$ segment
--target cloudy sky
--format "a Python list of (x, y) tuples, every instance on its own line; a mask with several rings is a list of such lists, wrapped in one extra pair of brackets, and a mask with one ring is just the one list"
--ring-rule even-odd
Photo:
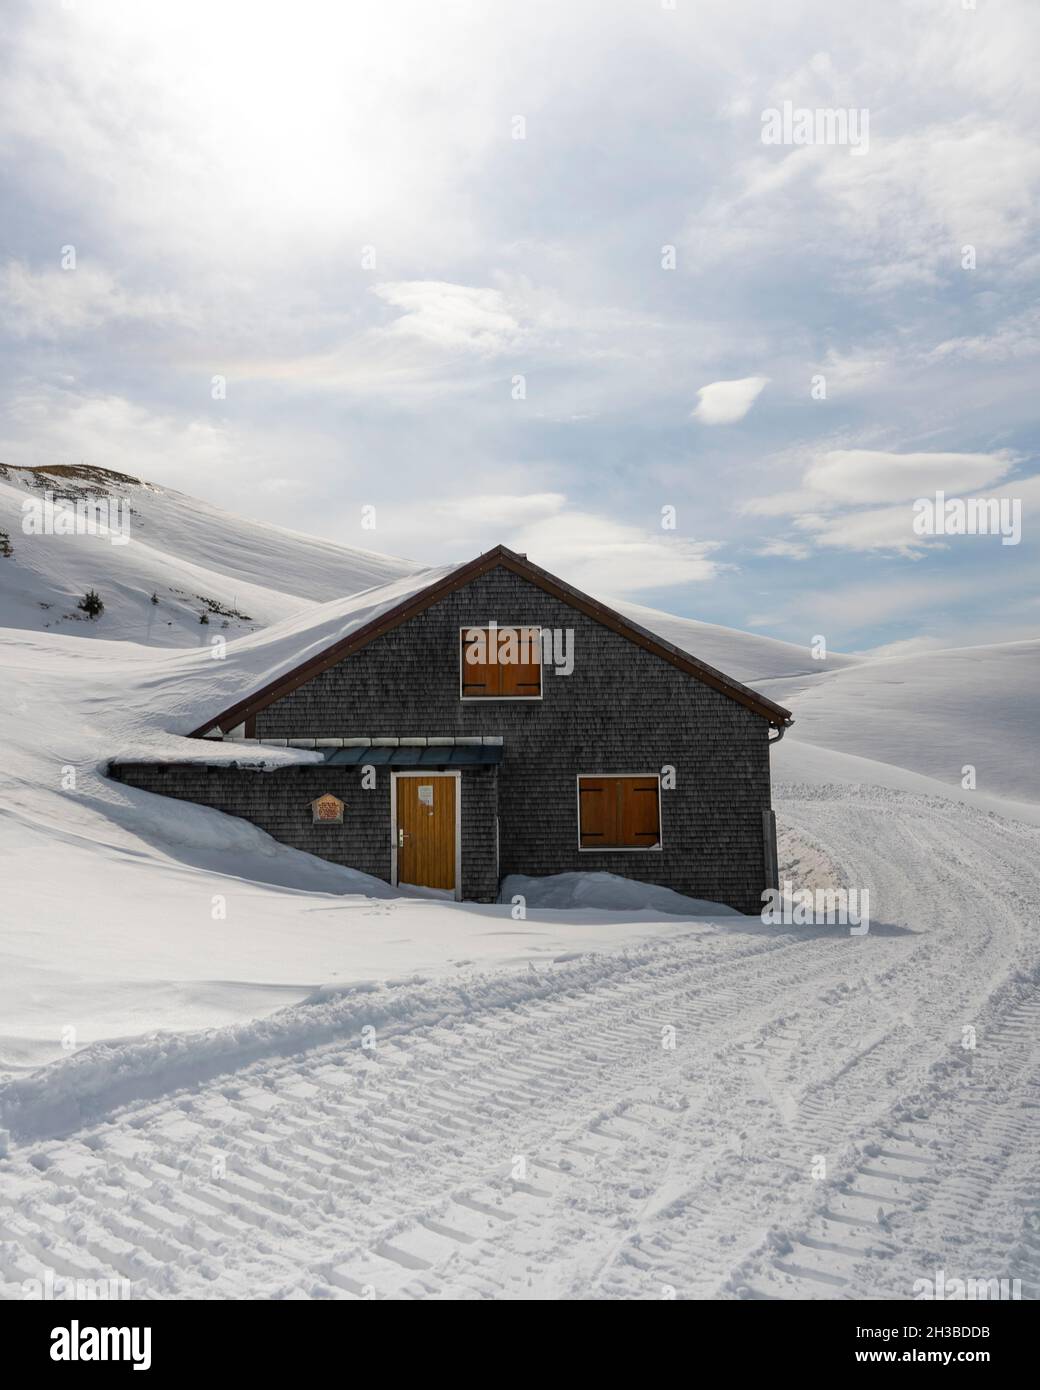
[[(264, 520), (424, 561), (462, 560), (501, 540), (588, 589), (806, 643), (819, 632), (837, 649), (977, 643), (1033, 635), (1040, 615), (1034, 518), (1040, 514), (1035, 422), (1040, 389), (1038, 193), (1040, 189), (1040, 4), (1021, 0), (481, 0), (382, 4), (302, 0), (5, 0), (0, 51), (0, 461), (21, 465), (86, 462), (132, 473)], [(912, 500), (945, 493), (1021, 500), (1023, 538), (916, 536)], [(764, 114), (791, 108), (865, 113), (867, 142), (766, 144)]]

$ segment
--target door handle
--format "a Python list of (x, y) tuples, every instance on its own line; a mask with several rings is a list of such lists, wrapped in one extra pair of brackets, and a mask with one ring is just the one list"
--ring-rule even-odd
[(405, 839), (405, 831), (399, 827), (398, 832), (398, 848), (403, 848)]

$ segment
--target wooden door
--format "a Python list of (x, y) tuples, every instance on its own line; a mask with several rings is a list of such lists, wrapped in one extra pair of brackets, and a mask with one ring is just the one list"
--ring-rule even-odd
[(397, 883), (452, 891), (456, 891), (456, 798), (458, 794), (458, 779), (453, 776), (431, 776), (419, 773), (396, 776)]

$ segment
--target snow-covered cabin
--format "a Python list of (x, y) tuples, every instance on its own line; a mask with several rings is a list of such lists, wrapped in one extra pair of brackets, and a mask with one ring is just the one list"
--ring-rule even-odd
[(771, 813), (769, 747), (792, 721), (789, 711), (639, 626), (501, 545), (383, 608), (367, 593), (376, 617), (206, 720), (192, 737), (314, 749), (322, 760), (267, 771), (198, 761), (114, 764), (112, 774), (134, 786), (211, 806), (250, 821), (289, 845), (394, 883), (417, 885), (461, 899), (492, 901), (507, 874), (541, 875), (596, 869), (662, 885), (750, 913), (760, 911), (762, 891), (776, 884), (775, 822)]

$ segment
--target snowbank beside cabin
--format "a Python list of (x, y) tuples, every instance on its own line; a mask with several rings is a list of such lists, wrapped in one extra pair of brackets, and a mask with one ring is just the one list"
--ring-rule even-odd
[(511, 905), (516, 897), (522, 898), (524, 909), (570, 911), (589, 909), (632, 915), (646, 913), (696, 917), (715, 917), (740, 914), (728, 906), (687, 897), (663, 886), (630, 879), (603, 872), (566, 872), (556, 875), (541, 877), (510, 875), (502, 881), (499, 902)]

